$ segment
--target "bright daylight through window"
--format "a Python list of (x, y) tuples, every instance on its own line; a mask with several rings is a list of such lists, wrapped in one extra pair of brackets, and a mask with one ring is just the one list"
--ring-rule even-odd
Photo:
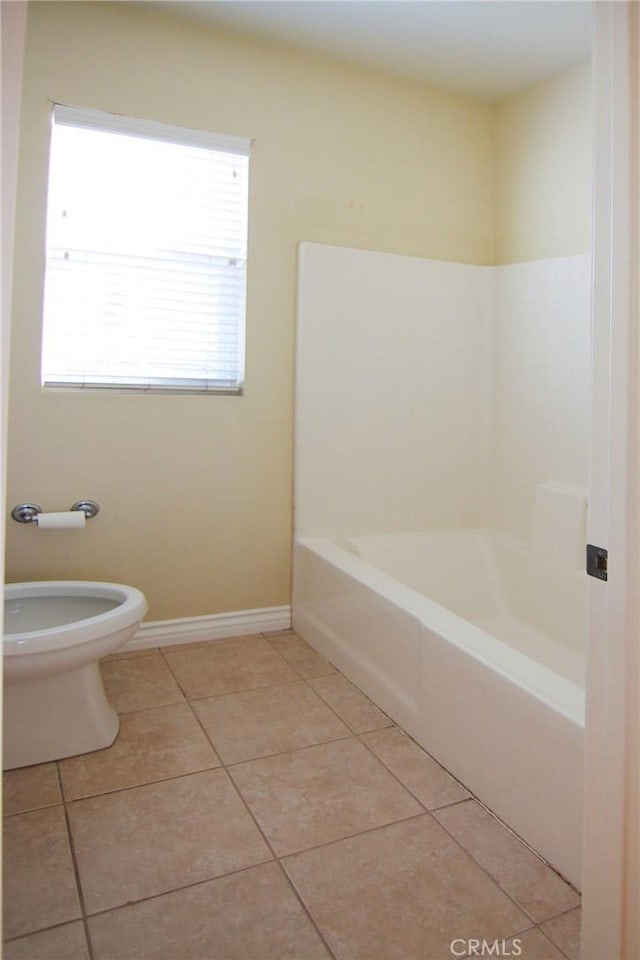
[(243, 382), (249, 146), (249, 141), (57, 105), (54, 110), (50, 161), (42, 366), (44, 387), (97, 388), (209, 392), (240, 392)]

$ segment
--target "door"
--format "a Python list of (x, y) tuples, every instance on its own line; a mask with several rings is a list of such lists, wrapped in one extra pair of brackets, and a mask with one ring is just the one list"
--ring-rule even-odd
[(608, 551), (608, 580), (589, 579), (589, 595), (582, 956), (586, 960), (636, 960), (640, 957), (638, 865), (639, 800), (638, 795), (639, 703), (638, 610), (639, 578), (639, 470), (640, 426), (638, 416), (639, 360), (638, 327), (638, 190), (638, 10), (635, 3), (594, 3), (593, 63), (595, 144), (593, 262), (592, 430), (591, 434), (588, 542)]

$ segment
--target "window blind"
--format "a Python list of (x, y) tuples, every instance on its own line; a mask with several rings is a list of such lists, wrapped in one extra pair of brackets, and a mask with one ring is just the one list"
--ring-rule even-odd
[(42, 377), (45, 387), (97, 388), (239, 392), (243, 381), (249, 149), (249, 141), (58, 105), (54, 108), (50, 163), (42, 360)]

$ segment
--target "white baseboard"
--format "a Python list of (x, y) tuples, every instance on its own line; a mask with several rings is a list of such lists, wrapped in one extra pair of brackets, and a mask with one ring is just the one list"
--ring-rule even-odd
[(124, 652), (160, 646), (191, 643), (204, 640), (212, 640), (257, 633), (287, 630), (291, 628), (291, 606), (282, 606), (160, 621), (152, 621), (143, 623), (132, 638), (121, 648)]

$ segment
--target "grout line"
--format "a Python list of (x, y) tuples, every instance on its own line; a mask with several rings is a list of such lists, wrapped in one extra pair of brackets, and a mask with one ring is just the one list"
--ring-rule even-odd
[[(141, 712), (148, 710), (160, 709), (164, 707), (176, 706), (185, 702), (185, 698), (178, 700), (174, 700), (170, 702), (166, 702), (143, 707), (136, 707), (132, 709), (120, 709), (116, 710), (119, 717)], [(108, 749), (107, 747), (102, 749)]]
[(117, 794), (135, 790), (140, 790), (150, 786), (155, 786), (159, 784), (166, 783), (197, 776), (207, 773), (222, 770), (224, 765), (219, 764), (216, 766), (203, 768), (180, 774), (163, 777), (112, 789), (107, 789), (102, 792), (80, 797), (69, 799), (67, 803), (82, 803), (86, 801), (93, 800), (103, 797), (113, 796)]
[[(309, 687), (335, 715), (352, 733), (354, 736), (359, 738), (364, 735), (395, 727), (396, 725), (392, 718), (387, 715), (382, 709), (375, 704), (354, 684), (343, 674), (336, 670), (336, 674), (329, 674), (303, 678)], [(318, 690), (316, 690), (311, 681), (327, 676), (334, 676), (336, 675), (344, 677), (364, 699), (383, 715), (389, 722), (387, 725), (363, 731), (356, 731), (353, 726), (341, 715), (329, 700)]]
[(278, 867), (288, 886), (315, 930), (332, 960), (337, 960), (336, 956), (327, 941), (319, 925), (316, 921), (296, 886), (279, 859), (277, 861)]
[(474, 799), (473, 794), (459, 800), (448, 803), (444, 803), (434, 807), (430, 808), (430, 812), (434, 813), (470, 802)]
[(70, 818), (63, 786), (59, 763), (57, 760), (55, 763), (61, 795), (63, 799), (63, 809), (67, 833), (70, 852), (72, 860), (78, 898), (81, 911), (81, 917), (89, 956), (89, 960), (94, 960), (93, 948), (89, 929), (88, 925), (86, 904), (83, 891), (73, 835), (70, 822)]
[[(52, 809), (58, 806), (62, 806), (64, 801), (62, 799), (55, 803), (47, 804), (40, 806), (3, 814), (2, 819), (3, 821), (7, 821), (18, 816), (21, 816), (28, 813), (34, 813), (48, 809)], [(5, 773), (9, 773), (13, 771), (5, 771)], [(24, 769), (22, 768), (14, 768), (17, 769)]]
[(424, 809), (419, 812), (383, 823), (352, 833), (296, 850), (280, 855), (278, 859), (282, 861), (341, 843), (344, 841), (353, 839), (380, 831), (390, 827), (416, 820), (421, 818), (430, 816), (429, 812)]
[(484, 802), (474, 795), (472, 796), (480, 806), (496, 821), (515, 838), (521, 843), (533, 854), (551, 871), (557, 875), (560, 879), (580, 896), (580, 891), (565, 877), (529, 843), (518, 834), (507, 824), (496, 815)]
[(435, 822), (443, 829), (454, 842), (498, 888), (504, 895), (508, 897), (517, 908), (530, 920), (532, 925), (536, 925), (538, 922), (531, 914), (502, 884), (471, 852), (450, 832), (444, 824), (434, 817)]
[[(83, 917), (76, 917), (71, 919), (55, 923), (45, 927), (39, 928), (14, 936), (3, 938), (0, 945), (8, 944), (25, 939), (34, 935), (38, 935), (44, 933), (74, 924), (83, 923)], [(86, 928), (85, 930), (85, 938), (86, 936)]]
[(222, 763), (225, 769), (231, 769), (245, 764), (254, 763), (269, 759), (316, 748), (334, 743), (343, 742), (349, 740), (357, 739), (350, 731), (346, 735), (334, 737), (316, 742), (310, 743), (271, 753), (261, 755), (241, 760), (234, 760)]
[(100, 658), (98, 662), (101, 664), (125, 660), (142, 659), (151, 656), (156, 656), (160, 649), (151, 647), (149, 648), (145, 648), (139, 651), (136, 651), (137, 656), (131, 656), (126, 654), (113, 654)]
[(283, 681), (235, 690), (217, 694), (209, 694), (205, 696), (201, 696), (188, 698), (190, 702), (201, 702), (205, 700), (217, 700), (226, 697), (236, 696), (240, 694), (246, 694), (278, 687), (291, 686), (295, 684), (305, 683), (304, 679), (296, 676), (295, 678)]
[(334, 957), (333, 951), (331, 951), (319, 927), (307, 907), (297, 894), (290, 881), (286, 872), (282, 866), (279, 857), (258, 820), (233, 777), (226, 769), (226, 774), (243, 806), (251, 819), (271, 854), (285, 876), (289, 882), (289, 884), (321, 940), (328, 950), (331, 957)]
[[(363, 699), (367, 704), (371, 706), (390, 722), (387, 725), (364, 731), (352, 731), (358, 736), (367, 733), (372, 733), (396, 725), (395, 721), (365, 693), (342, 672), (335, 668), (335, 674), (321, 675), (305, 678), (314, 692), (329, 706), (332, 706), (321, 691), (315, 689), (310, 681), (321, 679), (325, 676), (339, 676), (346, 680), (350, 685)], [(348, 725), (347, 720), (342, 721)]]
[[(98, 910), (88, 915), (90, 919), (119, 911), (151, 901), (157, 900), (169, 895), (214, 883), (219, 880), (249, 872), (263, 866), (273, 864), (277, 865), (284, 877), (289, 887), (292, 887), (290, 879), (278, 859), (274, 856), (273, 858), (239, 868), (211, 877), (185, 884), (179, 887), (166, 890), (135, 900), (130, 900), (122, 904)], [(292, 890), (297, 900), (301, 905), (305, 914), (311, 921), (312, 925), (329, 951), (330, 957), (335, 959), (333, 954), (304, 903), (300, 899), (297, 891), (294, 887)], [(66, 924), (58, 924), (55, 926), (62, 926)], [(47, 930), (54, 928), (43, 928)]]
[(474, 795), (470, 789), (457, 777), (452, 773), (432, 754), (427, 750), (412, 736), (408, 732), (403, 730), (403, 732), (411, 741), (413, 743), (435, 763), (453, 780), (470, 795), (466, 799), (474, 797)]
[[(278, 652), (271, 648), (273, 653), (275, 654), (282, 660), (283, 664), (293, 671), (295, 675), (293, 679), (291, 678), (273, 683), (260, 684), (256, 686), (245, 687), (221, 693), (206, 694), (202, 696), (189, 697), (179, 680), (176, 674), (167, 660), (164, 652), (160, 649), (159, 654), (162, 658), (170, 672), (184, 698), (189, 702), (216, 698), (250, 692), (254, 690), (265, 689), (300, 682), (305, 680), (295, 670)], [(185, 649), (189, 649), (189, 645), (184, 645)]]
[(140, 782), (132, 783), (121, 786), (106, 788), (98, 792), (68, 798), (67, 803), (77, 803), (102, 797), (110, 796), (130, 790), (133, 790), (181, 779), (185, 777), (193, 776), (211, 771), (220, 770), (223, 766), (221, 762), (213, 766), (199, 767), (199, 768), (167, 776), (154, 777)]
[(207, 639), (185, 640), (175, 643), (158, 643), (155, 647), (143, 648), (138, 648), (144, 650), (146, 649), (155, 650), (162, 653), (178, 653), (184, 650), (190, 650), (200, 648), (214, 647), (221, 644), (251, 639), (264, 639), (263, 633), (259, 631), (255, 632), (210, 637)]
[(539, 921), (538, 926), (541, 932), (566, 959), (566, 960), (570, 960), (569, 955), (559, 945), (547, 931), (543, 929), (543, 926), (549, 922), (569, 914), (577, 910), (581, 909), (581, 904), (541, 921)]
[[(282, 652), (276, 648), (267, 635), (263, 635), (263, 637), (275, 653), (286, 662), (289, 667), (296, 672), (301, 679), (305, 681), (325, 676), (332, 676), (340, 671), (336, 668), (334, 664), (321, 654), (320, 654), (311, 647), (300, 637), (292, 632), (291, 635), (300, 641), (304, 645), (309, 647), (309, 654), (325, 662), (331, 669), (310, 675), (304, 675), (299, 667), (295, 666), (294, 662), (286, 658)], [(281, 635), (283, 634), (272, 634), (271, 636)]]
[[(415, 793), (388, 765), (384, 760), (377, 755), (363, 738), (372, 733), (376, 733), (386, 730), (398, 729), (428, 757), (435, 763), (455, 782), (463, 789), (467, 789), (413, 739), (387, 714), (354, 684), (352, 684), (361, 696), (375, 707), (390, 721), (390, 725), (369, 730), (357, 732), (348, 723), (326, 699), (309, 683), (309, 679), (316, 678), (307, 678), (307, 682), (311, 690), (315, 692), (335, 715), (340, 720), (353, 732), (353, 736), (358, 739), (369, 752), (391, 775), (420, 805), (425, 811), (429, 812), (449, 806), (453, 806), (459, 803), (466, 802), (470, 796), (458, 801), (433, 808), (428, 808), (424, 803)], [(345, 676), (341, 672), (337, 671), (340, 676)]]
[[(542, 929), (540, 922), (536, 926), (540, 933), (558, 952), (565, 960), (569, 960), (567, 953), (562, 949), (559, 946), (551, 937), (548, 933)], [(543, 921), (544, 923), (548, 921)]]
[[(387, 764), (384, 760), (375, 754), (371, 747), (361, 738), (368, 734), (364, 733), (357, 738), (368, 751), (399, 784), (407, 792), (415, 799), (426, 812), (431, 812), (425, 804), (415, 793)], [(366, 733), (373, 732), (378, 732), (376, 731), (369, 731)], [(382, 728), (385, 729), (394, 729), (392, 728)]]
[[(214, 750), (220, 761), (219, 767), (227, 769), (247, 763), (253, 763), (261, 760), (309, 749), (314, 747), (346, 740), (353, 739), (353, 735), (349, 733), (345, 736), (335, 737), (328, 740), (322, 740), (316, 743), (312, 743), (254, 757), (239, 760), (225, 761), (222, 756), (220, 750), (212, 736), (205, 727), (197, 712), (193, 707), (193, 703), (201, 702), (196, 698), (194, 701), (186, 700), (199, 726), (202, 730), (208, 741)], [(232, 696), (235, 694), (226, 694), (222, 696)], [(278, 684), (274, 686), (283, 686), (286, 684)]]
[(272, 863), (277, 862), (272, 858), (265, 860), (227, 871), (227, 872), (199, 880), (188, 882), (180, 886), (161, 891), (133, 900), (128, 900), (124, 903), (120, 903), (116, 905), (99, 909), (87, 915), (91, 919), (98, 917), (162, 898), (168, 895), (179, 893), (183, 891), (199, 887), (230, 877), (235, 876)]
[[(576, 904), (576, 905), (551, 916), (545, 919), (537, 922), (540, 924), (544, 924), (550, 921), (569, 914), (575, 911), (581, 909), (581, 904)], [(577, 891), (579, 896), (580, 895), (578, 891)]]

